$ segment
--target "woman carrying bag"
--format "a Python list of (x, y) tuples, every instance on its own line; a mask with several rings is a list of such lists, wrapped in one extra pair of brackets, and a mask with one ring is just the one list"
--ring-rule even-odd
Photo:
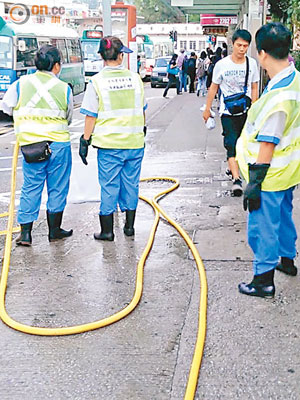
[(176, 63), (178, 55), (174, 53), (169, 63), (167, 68), (168, 78), (169, 80), (167, 85), (164, 91), (163, 96), (164, 97), (166, 97), (169, 89), (175, 82), (176, 86), (177, 94), (180, 94), (180, 90), (179, 73), (179, 68), (177, 67), (177, 63)]

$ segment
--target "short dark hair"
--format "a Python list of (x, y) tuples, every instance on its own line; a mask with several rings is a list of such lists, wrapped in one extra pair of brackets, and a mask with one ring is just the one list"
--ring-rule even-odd
[(99, 49), (98, 53), (99, 52), (104, 61), (109, 60), (117, 60), (118, 54), (120, 54), (122, 49), (123, 45), (122, 41), (118, 38), (113, 36), (107, 36), (102, 39), (101, 40)]
[(175, 52), (172, 56), (171, 61), (170, 59), (170, 63), (176, 61), (178, 57), (178, 56)]
[(222, 48), (221, 47), (217, 47), (216, 52), (215, 50), (215, 55), (219, 57), (221, 57), (222, 52)]
[(61, 64), (61, 55), (59, 50), (54, 46), (47, 44), (41, 47), (37, 52), (34, 59), (35, 65), (36, 66), (38, 70), (51, 71), (56, 63)]
[(232, 37), (232, 43), (234, 43), (238, 38), (242, 39), (246, 41), (250, 44), (252, 39), (250, 32), (244, 29), (239, 29), (235, 31)]
[(291, 47), (292, 39), (292, 33), (281, 23), (278, 22), (274, 23), (270, 23), (262, 26), (256, 33), (255, 37), (256, 45), (258, 53), (259, 53), (263, 50), (274, 58), (281, 60), (287, 58)]
[(204, 60), (205, 58), (206, 60), (207, 55), (205, 51), (203, 50), (200, 55), (200, 58)]

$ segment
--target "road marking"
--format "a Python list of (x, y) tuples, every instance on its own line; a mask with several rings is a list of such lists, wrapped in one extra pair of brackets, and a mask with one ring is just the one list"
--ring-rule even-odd
[[(11, 167), (6, 167), (8, 168), (0, 168), (0, 172), (11, 171)], [(22, 169), (22, 167), (17, 167), (17, 169)]]
[[(0, 160), (12, 159), (14, 157), (12, 156), (0, 156)], [(19, 155), (18, 158), (21, 158), (23, 156)]]
[(161, 94), (160, 96), (150, 97), (146, 98), (146, 101), (156, 99), (161, 99), (162, 98)]
[[(0, 201), (1, 203), (10, 204), (10, 200), (11, 194), (10, 192), (2, 192), (4, 193), (0, 193)], [(15, 196), (19, 196), (21, 192), (21, 190), (16, 190), (15, 194), (17, 195)], [(16, 200), (15, 205), (17, 206), (19, 204), (19, 200), (17, 197)]]
[(5, 135), (9, 133), (13, 133), (15, 131), (11, 128), (13, 127), (8, 127), (10, 128), (0, 128), (0, 135)]

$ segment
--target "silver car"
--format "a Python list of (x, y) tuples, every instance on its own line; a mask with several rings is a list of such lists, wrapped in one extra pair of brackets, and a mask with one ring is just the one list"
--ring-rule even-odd
[(151, 77), (150, 76), (151, 82), (151, 87), (154, 88), (157, 86), (166, 86), (168, 82), (167, 66), (171, 59), (171, 57), (170, 56), (166, 56), (164, 57), (160, 57), (155, 59), (155, 64), (152, 70)]

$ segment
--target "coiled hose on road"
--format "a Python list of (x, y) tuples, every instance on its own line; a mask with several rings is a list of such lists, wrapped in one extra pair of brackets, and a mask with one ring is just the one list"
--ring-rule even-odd
[(198, 325), (198, 333), (192, 362), (184, 399), (189, 400), (194, 399), (203, 352), (206, 332), (207, 294), (207, 284), (206, 275), (203, 263), (199, 254), (191, 239), (188, 235), (174, 220), (170, 218), (158, 204), (159, 199), (179, 187), (179, 182), (177, 179), (168, 177), (154, 177), (141, 179), (142, 182), (151, 181), (165, 181), (174, 183), (171, 187), (159, 193), (151, 199), (149, 199), (141, 195), (138, 197), (149, 204), (153, 209), (155, 213), (155, 217), (146, 246), (138, 263), (137, 268), (135, 292), (131, 301), (125, 308), (110, 316), (100, 320), (80, 325), (67, 327), (55, 328), (34, 327), (20, 323), (12, 319), (7, 313), (5, 307), (5, 298), (12, 245), (12, 233), (17, 230), (13, 227), (15, 202), (16, 176), (19, 146), (17, 141), (15, 146), (12, 165), (11, 194), (9, 212), (1, 215), (8, 216), (5, 245), (1, 278), (0, 283), (0, 316), (3, 322), (13, 329), (29, 334), (45, 336), (55, 336), (77, 334), (104, 327), (116, 322), (125, 317), (135, 309), (141, 299), (143, 287), (144, 266), (153, 244), (156, 230), (158, 226), (160, 215), (162, 215), (179, 233), (183, 238), (190, 249), (196, 262), (200, 281), (200, 295)]

